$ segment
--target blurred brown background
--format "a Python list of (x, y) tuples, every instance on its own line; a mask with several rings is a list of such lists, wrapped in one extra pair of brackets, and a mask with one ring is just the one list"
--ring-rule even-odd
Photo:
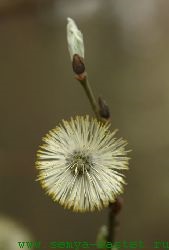
[(99, 213), (78, 214), (65, 210), (60, 206), (52, 202), (51, 198), (45, 195), (39, 184), (35, 181), (37, 173), (34, 166), (36, 152), (42, 136), (52, 128), (63, 118), (67, 119), (77, 114), (92, 114), (90, 106), (81, 86), (74, 80), (67, 48), (66, 37), (66, 18), (69, 16), (75, 19), (84, 35), (86, 64), (91, 83), (96, 95), (100, 95), (108, 101), (112, 115), (112, 128), (119, 128), (119, 135), (127, 139), (132, 150), (130, 165), (130, 170), (127, 174), (128, 185), (125, 189), (124, 200), (124, 207), (120, 215), (120, 228), (115, 239), (132, 241), (143, 240), (148, 249), (152, 249), (152, 242), (156, 240), (168, 241), (169, 221), (169, 84), (169, 1), (165, 0), (79, 0), (68, 1), (64, 0), (49, 1), (0, 0), (0, 80), (1, 84), (0, 99), (1, 118), (0, 127), (0, 213), (7, 215), (24, 225), (31, 231), (35, 239), (43, 242), (67, 240), (71, 241), (78, 240), (94, 243), (98, 229), (103, 224), (107, 223), (107, 208)]

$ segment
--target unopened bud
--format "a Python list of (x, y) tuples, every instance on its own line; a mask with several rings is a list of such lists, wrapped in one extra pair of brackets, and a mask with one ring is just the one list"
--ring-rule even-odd
[(84, 73), (85, 71), (85, 67), (84, 62), (82, 57), (81, 57), (77, 54), (76, 53), (73, 57), (72, 65), (73, 69), (73, 71), (74, 71), (76, 75), (80, 75)]
[(73, 61), (73, 59), (74, 55), (78, 55), (79, 57), (84, 59), (84, 48), (83, 35), (79, 29), (78, 28), (74, 20), (68, 17), (67, 20), (68, 21), (67, 26), (67, 37), (68, 47), (72, 63)]
[(100, 96), (98, 99), (99, 109), (99, 111), (100, 117), (106, 119), (107, 121), (110, 117), (110, 113), (109, 108), (106, 102), (105, 103), (105, 99), (104, 101)]

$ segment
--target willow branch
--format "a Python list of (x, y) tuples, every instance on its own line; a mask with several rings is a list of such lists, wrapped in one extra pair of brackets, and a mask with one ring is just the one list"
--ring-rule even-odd
[(90, 84), (88, 80), (88, 79), (87, 75), (83, 80), (80, 80), (80, 82), (83, 87), (86, 94), (88, 98), (94, 113), (96, 114), (94, 115), (98, 118), (96, 119), (100, 119), (100, 117), (98, 107), (95, 96), (94, 95)]

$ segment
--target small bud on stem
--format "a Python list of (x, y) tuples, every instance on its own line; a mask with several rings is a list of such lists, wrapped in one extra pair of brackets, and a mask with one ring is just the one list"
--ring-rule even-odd
[(80, 57), (84, 59), (84, 48), (83, 35), (79, 29), (78, 28), (74, 20), (70, 18), (67, 18), (68, 21), (67, 26), (67, 37), (68, 47), (70, 55), (71, 61), (73, 61), (73, 58), (76, 53), (79, 57)]
[(108, 120), (110, 117), (110, 113), (109, 108), (106, 102), (105, 103), (105, 99), (104, 101), (101, 97), (98, 98), (99, 110), (99, 114), (101, 118)]
[(79, 55), (75, 54), (73, 57), (72, 65), (73, 69), (73, 70), (77, 75), (81, 74), (85, 72), (85, 66), (83, 61), (83, 57), (82, 59)]

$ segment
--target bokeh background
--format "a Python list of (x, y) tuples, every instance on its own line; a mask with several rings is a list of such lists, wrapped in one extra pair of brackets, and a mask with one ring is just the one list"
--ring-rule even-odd
[(38, 182), (35, 182), (37, 172), (34, 166), (36, 152), (41, 141), (41, 137), (54, 127), (62, 118), (67, 119), (77, 114), (93, 114), (82, 88), (74, 78), (71, 67), (66, 40), (66, 18), (69, 16), (75, 19), (84, 35), (85, 45), (85, 56), (88, 74), (96, 96), (100, 95), (108, 102), (112, 116), (112, 128), (119, 128), (118, 136), (122, 136), (128, 140), (129, 148), (133, 150), (131, 154), (130, 169), (127, 174), (127, 183), (124, 195), (124, 207), (119, 216), (120, 228), (116, 235), (116, 240), (123, 241), (143, 240), (147, 249), (153, 249), (152, 242), (156, 240), (168, 241), (169, 226), (169, 83), (169, 0), (78, 0), (35, 1), (28, 0), (0, 0), (0, 107), (1, 112), (0, 133), (0, 213), (10, 217), (28, 229), (33, 235), (35, 240), (41, 240), (44, 244), (43, 249), (47, 249), (46, 243), (50, 241), (87, 241), (94, 243), (100, 226), (107, 223), (107, 208), (100, 212), (78, 214), (65, 210), (45, 195)]

